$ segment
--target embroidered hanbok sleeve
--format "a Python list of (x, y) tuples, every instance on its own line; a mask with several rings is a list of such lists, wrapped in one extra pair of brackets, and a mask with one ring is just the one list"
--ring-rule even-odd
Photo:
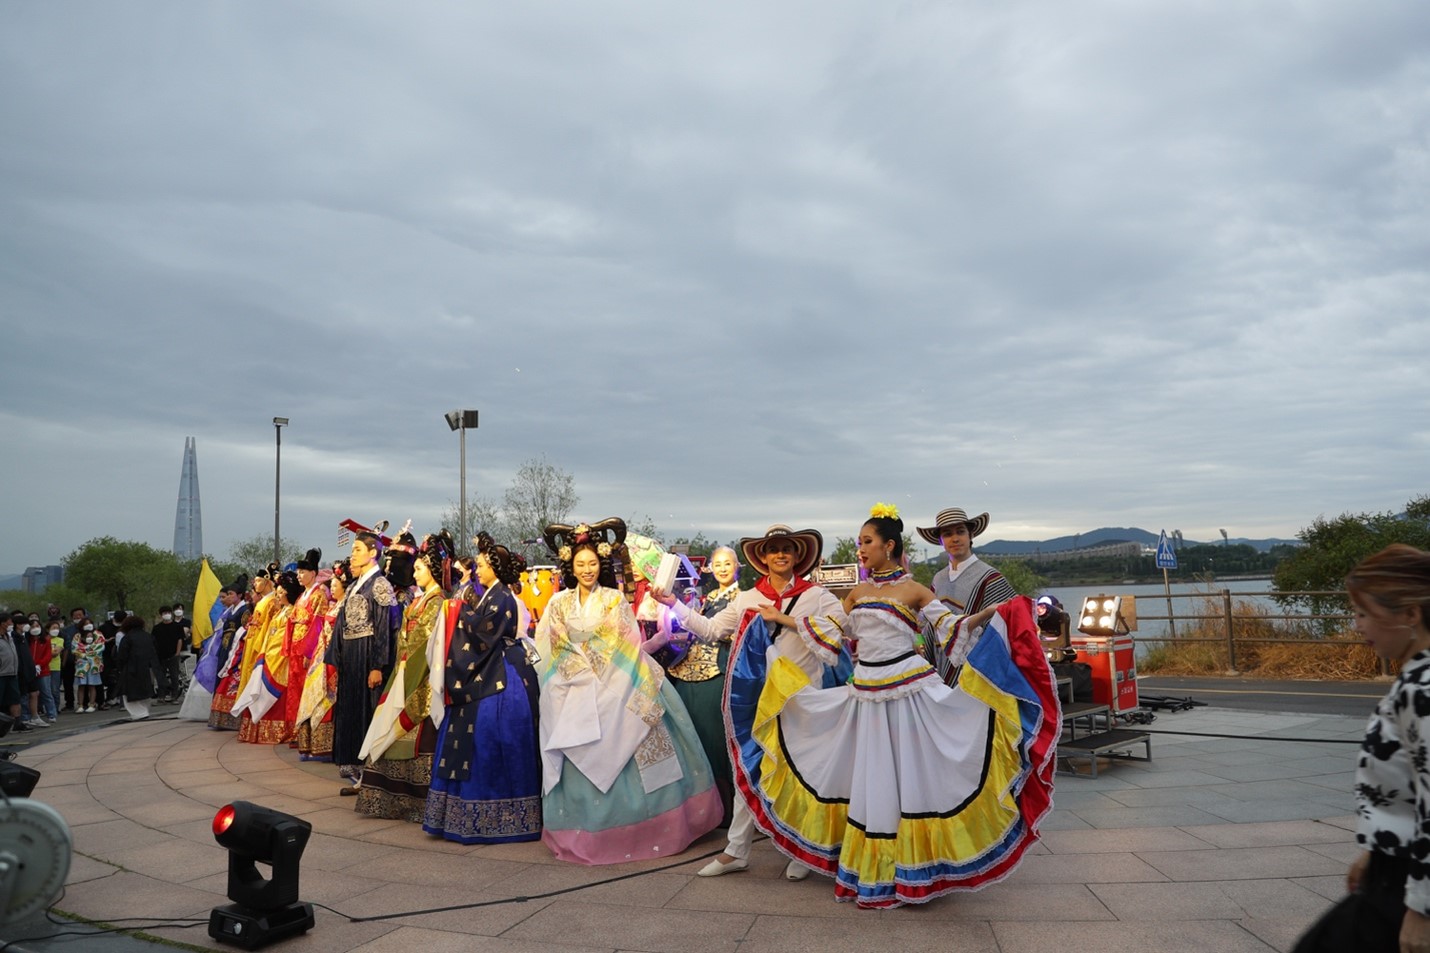
[(931, 653), (931, 661), (939, 657), (945, 660), (949, 668), (957, 668), (963, 664), (985, 630), (984, 626), (970, 627), (964, 624), (967, 616), (957, 614), (941, 601), (933, 599), (919, 612), (925, 627), (925, 639)]
[(413, 622), (412, 634), (405, 646), (404, 690), (405, 694), (404, 712), (400, 719), (405, 730), (411, 731), (429, 714), (431, 692), (428, 682), (428, 660), (427, 647), (431, 640), (442, 641), (436, 626), (444, 605), (442, 598), (430, 598), (422, 605), (419, 615)]
[(374, 580), (372, 588), (372, 596), (375, 606), (372, 616), (373, 630), (369, 659), (369, 663), (373, 669), (387, 670), (392, 663), (393, 643), (392, 629), (394, 609), (399, 605), (395, 589), (387, 578), (379, 574)]
[(670, 608), (682, 626), (700, 642), (709, 643), (727, 639), (736, 632), (740, 622), (742, 612), (737, 599), (731, 599), (729, 604), (713, 616), (707, 617), (693, 610), (681, 600), (677, 600)]
[(291, 622), (291, 608), (285, 608), (269, 625), (264, 644), (261, 650), (264, 665), (271, 679), (281, 685), (286, 684), (289, 665), (288, 644)]
[(566, 636), (565, 611), (568, 600), (564, 593), (558, 593), (550, 601), (538, 620), (535, 637), (538, 652), (542, 655), (542, 669), (550, 667), (558, 656), (569, 649), (569, 641)]
[(485, 688), (478, 683), (483, 669), (491, 664), (493, 652), (499, 657), (505, 642), (516, 637), (516, 614), (511, 595), (504, 590), (484, 601), (476, 611), (463, 611), (451, 643), (445, 679), (445, 691), (455, 704), (464, 704), (478, 697)]
[(612, 625), (616, 633), (627, 642), (639, 648), (644, 643), (644, 638), (640, 630), (630, 603), (622, 596), (617, 593), (612, 605), (607, 610), (607, 622)]

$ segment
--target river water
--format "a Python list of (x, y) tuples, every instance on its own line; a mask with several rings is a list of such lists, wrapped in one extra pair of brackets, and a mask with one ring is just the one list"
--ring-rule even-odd
[[(1276, 614), (1291, 614), (1281, 608), (1268, 593), (1273, 589), (1272, 579), (1237, 579), (1207, 583), (1171, 583), (1171, 614), (1177, 618), (1177, 633), (1182, 634), (1203, 621), (1185, 617), (1222, 612), (1221, 593), (1224, 589), (1232, 593), (1234, 610), (1237, 602), (1244, 602)], [(1113, 584), (1073, 587), (1048, 587), (1039, 594), (1056, 596), (1072, 618), (1073, 636), (1077, 638), (1076, 615), (1086, 597), (1094, 595), (1136, 596), (1139, 625), (1134, 635), (1138, 640), (1137, 650), (1140, 655), (1150, 648), (1164, 643), (1139, 641), (1143, 639), (1168, 637), (1171, 633), (1166, 620), (1152, 620), (1148, 616), (1168, 616), (1168, 604), (1163, 583)], [(1214, 607), (1210, 608), (1196, 595), (1215, 599)]]

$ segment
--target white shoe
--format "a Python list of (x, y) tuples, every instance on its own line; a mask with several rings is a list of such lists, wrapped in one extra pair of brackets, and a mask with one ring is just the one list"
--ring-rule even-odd
[(786, 866), (784, 874), (785, 879), (792, 881), (801, 881), (807, 878), (810, 872), (810, 868), (795, 860), (791, 860)]
[(697, 871), (697, 876), (704, 877), (714, 877), (746, 870), (749, 866), (747, 859), (739, 858), (733, 859), (728, 863), (724, 863), (717, 857)]

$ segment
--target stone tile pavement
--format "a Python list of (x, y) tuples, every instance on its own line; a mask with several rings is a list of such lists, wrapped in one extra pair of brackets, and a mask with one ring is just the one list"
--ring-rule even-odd
[[(466, 847), (432, 840), (415, 825), (359, 817), (339, 791), (335, 768), (301, 763), (289, 748), (239, 745), (235, 735), (172, 719), (120, 724), (31, 744), (21, 758), (44, 773), (35, 796), (59, 810), (72, 830), (76, 853), (59, 911), (112, 924), (125, 917), (205, 920), (211, 907), (225, 903), (226, 853), (212, 841), (209, 824), (217, 807), (244, 798), (303, 817), (315, 826), (302, 866), (302, 898), (319, 904), (316, 929), (279, 947), (293, 953), (437, 953), (478, 948), (499, 953), (642, 951), (681, 953), (859, 953), (874, 948), (1001, 953), (1206, 951), (1212, 953), (1285, 951), (1309, 922), (1341, 895), (1344, 871), (1353, 854), (1351, 775), (1363, 718), (1201, 709), (1157, 718), (1154, 736), (1151, 761), (1104, 765), (1097, 778), (1060, 776), (1043, 838), (1009, 880), (977, 892), (892, 911), (863, 911), (834, 901), (828, 879), (789, 883), (779, 877), (785, 861), (767, 844), (757, 845), (750, 872), (703, 880), (693, 873), (724, 841), (713, 834), (678, 858), (601, 869), (557, 863), (540, 844)], [(43, 939), (61, 928), (43, 921), (7, 928), (16, 950), (133, 953), (159, 948), (141, 939), (107, 936)], [(217, 948), (202, 925), (191, 929), (155, 928), (149, 934), (196, 948)], [(359, 922), (352, 919), (473, 903), (486, 906)]]

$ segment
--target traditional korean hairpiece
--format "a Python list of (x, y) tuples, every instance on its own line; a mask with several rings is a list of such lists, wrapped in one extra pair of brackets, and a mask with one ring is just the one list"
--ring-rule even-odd
[(417, 542), (411, 531), (411, 521), (407, 520), (395, 541), (380, 556), (380, 565), (383, 573), (396, 589), (406, 589), (415, 584), (411, 571), (417, 555)]
[(445, 528), (434, 534), (426, 534), (415, 558), (424, 563), (433, 577), (445, 591), (451, 588), (451, 577), (452, 555), (456, 547), (450, 534)]
[(487, 532), (481, 530), (474, 540), (479, 554), (486, 558), (494, 573), (500, 581), (517, 593), (521, 591), (520, 577), (526, 568), (526, 561), (524, 557), (495, 542)]
[(343, 586), (345, 590), (351, 586), (352, 582), (352, 578), (349, 560), (343, 559), (335, 562), (332, 567), (332, 578), (335, 579)]
[(573, 526), (565, 524), (549, 524), (543, 532), (543, 538), (548, 548), (557, 558), (565, 587), (574, 588), (577, 584), (572, 568), (573, 557), (581, 548), (591, 549), (600, 560), (601, 568), (598, 584), (612, 588), (618, 587), (618, 576), (633, 587), (634, 579), (629, 567), (629, 555), (625, 542), (627, 529), (623, 519), (611, 517), (592, 524), (582, 523)]
[(275, 577), (276, 588), (282, 589), (289, 604), (295, 604), (303, 592), (303, 587), (295, 572), (285, 570)]

